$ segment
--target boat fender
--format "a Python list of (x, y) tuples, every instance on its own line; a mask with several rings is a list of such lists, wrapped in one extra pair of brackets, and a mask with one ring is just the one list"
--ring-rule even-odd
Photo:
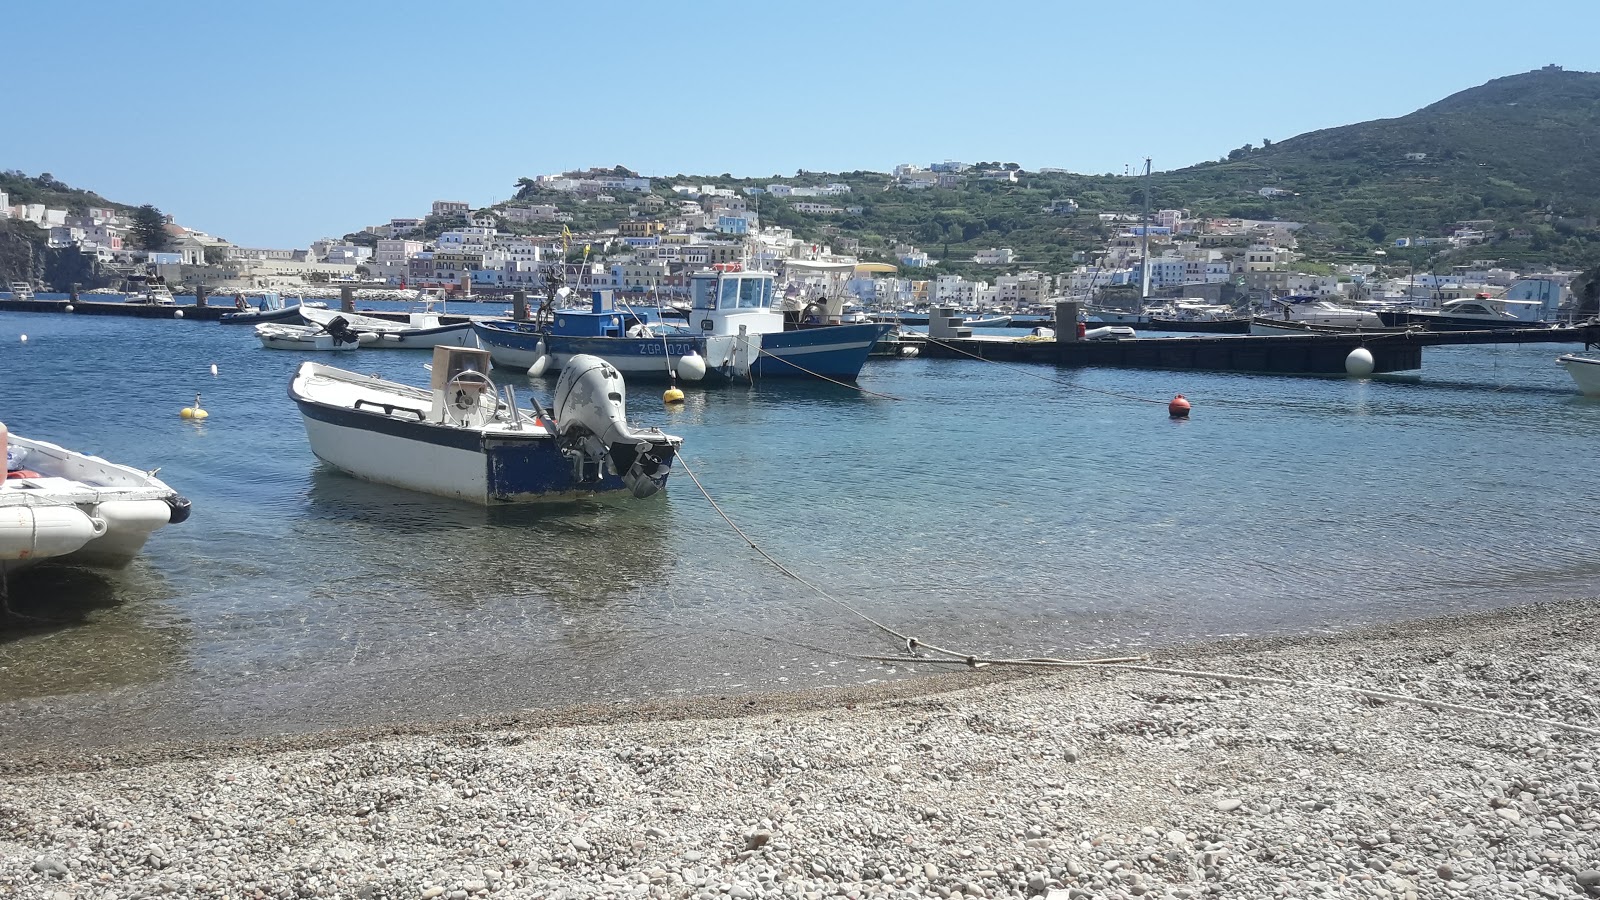
[(707, 372), (706, 360), (696, 352), (691, 351), (678, 359), (675, 368), (677, 376), (687, 382), (696, 382), (702, 380)]
[(192, 503), (186, 498), (178, 495), (174, 495), (164, 499), (170, 510), (169, 524), (181, 524), (189, 518), (192, 510)]
[(550, 364), (545, 341), (542, 339), (537, 342), (535, 349), (535, 358), (528, 371), (532, 377), (542, 377), (548, 369)]

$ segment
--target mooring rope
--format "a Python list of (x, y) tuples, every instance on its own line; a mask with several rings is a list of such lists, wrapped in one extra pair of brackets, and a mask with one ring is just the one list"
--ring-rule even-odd
[(998, 360), (989, 359), (942, 340), (935, 338), (928, 334), (914, 333), (920, 334), (925, 340), (976, 360), (1000, 366), (1034, 378), (1075, 389), (1131, 401), (1166, 405), (1169, 401), (1142, 397), (1094, 388), (1072, 383), (1053, 376), (1040, 374), (1035, 371)]
[(776, 355), (762, 348), (757, 347), (758, 355), (769, 357), (822, 380), (844, 387), (856, 390), (866, 394), (894, 401), (902, 400), (903, 398), (864, 388), (857, 384), (853, 384), (834, 379), (811, 370), (792, 361)]

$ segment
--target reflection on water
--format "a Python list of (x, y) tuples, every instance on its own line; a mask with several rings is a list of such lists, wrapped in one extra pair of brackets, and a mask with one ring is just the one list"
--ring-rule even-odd
[[(112, 573), (74, 567), (34, 567), (7, 578), (7, 613), (0, 613), (0, 701), (45, 696), (155, 682), (178, 674), (186, 664), (187, 627), (169, 609), (175, 594), (164, 579), (139, 561), (125, 570)], [(149, 618), (131, 611), (136, 609), (154, 613)]]
[[(1588, 518), (1600, 492), (1590, 475), (1600, 404), (1579, 398), (1553, 359), (1563, 348), (1430, 348), (1422, 374), (1361, 380), (1047, 367), (920, 359), (869, 362), (861, 385), (903, 400), (880, 399), (831, 384), (773, 383), (690, 390), (681, 408), (663, 408), (660, 383), (631, 386), (630, 418), (684, 436), (683, 459), (751, 538), (802, 575), (887, 623), (942, 644), (1016, 656), (1176, 641), (1226, 634), (1299, 631), (1600, 592), (1600, 556)], [(0, 377), (15, 388), (5, 419), (11, 429), (154, 469), (195, 502), (192, 520), (157, 533), (134, 568), (107, 576), (38, 574), (27, 610), (69, 610), (73, 625), (4, 625), (0, 701), (81, 693), (85, 720), (123, 684), (140, 690), (140, 703), (209, 723), (250, 716), (284, 722), (418, 716), (679, 691), (831, 683), (884, 675), (759, 636), (870, 651), (886, 650), (874, 632), (777, 572), (723, 523), (680, 470), (659, 498), (484, 509), (351, 479), (316, 462), (284, 387), (302, 355), (260, 350), (247, 330), (207, 324), (0, 314)], [(339, 364), (416, 385), (426, 382), (425, 353), (358, 351)], [(546, 402), (553, 382), (496, 370), (494, 377)], [(198, 391), (213, 415), (200, 429), (175, 417)], [(1196, 404), (1189, 422), (1170, 422), (1163, 403), (1180, 391)], [(13, 347), (20, 322), (31, 335), (26, 351)]]

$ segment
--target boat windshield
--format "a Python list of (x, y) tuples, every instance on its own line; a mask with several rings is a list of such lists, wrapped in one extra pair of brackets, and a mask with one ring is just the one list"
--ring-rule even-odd
[(720, 306), (725, 309), (738, 307), (738, 287), (739, 279), (731, 278), (725, 278), (721, 280), (720, 295)]

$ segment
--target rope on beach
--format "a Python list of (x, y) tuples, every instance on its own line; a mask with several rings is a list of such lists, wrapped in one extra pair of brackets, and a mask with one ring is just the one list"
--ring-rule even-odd
[(857, 384), (853, 384), (837, 380), (806, 368), (788, 359), (778, 356), (764, 349), (757, 347), (758, 355), (769, 357), (819, 379), (844, 387), (856, 390), (869, 395), (896, 401), (902, 400), (903, 398), (879, 392), (864, 388)]
[(1419, 706), (1439, 711), (1449, 711), (1506, 718), (1594, 737), (1600, 737), (1600, 729), (1591, 728), (1499, 709), (1435, 700), (1390, 692), (1333, 683), (1260, 675), (1247, 675), (1191, 670), (1119, 662), (1106, 664), (1105, 668), (1110, 668), (1207, 680), (1234, 681), (1326, 690), (1352, 694), (1384, 701)]
[(937, 339), (927, 334), (922, 334), (925, 341), (939, 345), (955, 352), (979, 361), (990, 363), (1041, 380), (1074, 389), (1137, 402), (1166, 405), (1170, 400), (1153, 399), (1088, 387), (1048, 375), (1042, 375), (1035, 371), (998, 360), (989, 359), (942, 340)]
[[(966, 659), (895, 656), (863, 654), (812, 645), (789, 638), (782, 638), (785, 642), (807, 649), (856, 660), (894, 664), (919, 663), (937, 665), (964, 665), (973, 669), (997, 666), (1072, 669), (1086, 668), (1115, 669), (1203, 680), (1265, 684), (1350, 694), (1381, 701), (1445, 711), (1513, 720), (1591, 737), (1600, 737), (1600, 729), (1493, 708), (1431, 699), (1341, 684), (1272, 676), (1193, 670), (1145, 664), (1147, 656), (1070, 660), (1051, 658), (1012, 659), (972, 657)], [(781, 639), (770, 636), (758, 636), (775, 642)]]

